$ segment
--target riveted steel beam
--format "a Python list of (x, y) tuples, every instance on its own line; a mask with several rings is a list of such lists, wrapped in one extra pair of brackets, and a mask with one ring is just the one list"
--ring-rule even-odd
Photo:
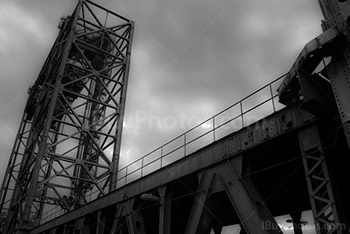
[(318, 234), (343, 233), (348, 233), (348, 230), (345, 230), (338, 211), (339, 207), (337, 207), (335, 200), (332, 183), (329, 174), (328, 166), (325, 159), (325, 156), (318, 131), (316, 126), (312, 126), (299, 132), (299, 140), (304, 166), (311, 204), (315, 223), (316, 231)]

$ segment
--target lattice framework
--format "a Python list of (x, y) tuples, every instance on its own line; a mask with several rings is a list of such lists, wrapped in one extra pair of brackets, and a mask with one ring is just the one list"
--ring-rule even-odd
[(47, 210), (57, 207), (64, 212), (71, 210), (107, 193), (115, 189), (116, 183), (116, 174), (118, 167), (123, 120), (130, 62), (131, 43), (133, 32), (133, 22), (115, 13), (88, 0), (80, 0), (72, 15), (61, 20), (59, 27), (59, 34), (44, 64), (34, 85), (30, 90), (25, 110), (11, 155), (5, 178), (0, 192), (1, 212), (7, 213), (7, 231), (16, 228), (29, 228), (33, 225), (37, 225), (43, 213)]

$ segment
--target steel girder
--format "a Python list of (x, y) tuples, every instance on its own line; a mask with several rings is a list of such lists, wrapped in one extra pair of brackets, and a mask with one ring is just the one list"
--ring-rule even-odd
[(119, 158), (122, 129), (128, 78), (133, 30), (133, 22), (119, 15), (88, 0), (80, 0), (71, 16), (63, 18), (59, 26), (60, 30), (57, 38), (34, 85), (30, 90), (29, 97), (11, 155), (4, 181), (0, 193), (0, 209), (7, 214), (5, 233), (11, 233), (16, 229), (29, 229), (33, 226), (38, 224), (47, 210), (54, 208), (62, 212), (69, 211), (109, 192), (115, 189)]
[[(200, 184), (192, 208), (185, 232), (186, 234), (205, 233), (209, 234), (212, 229), (218, 234), (221, 233), (222, 225), (214, 226), (215, 215), (218, 211), (217, 200), (211, 199), (211, 195), (221, 191), (225, 191), (244, 229), (246, 234), (261, 233), (282, 233), (274, 218), (267, 207), (264, 201), (260, 196), (254, 185), (249, 179), (249, 177), (242, 177), (242, 156), (238, 156), (219, 165), (208, 169), (199, 174), (200, 180)], [(269, 227), (275, 227), (273, 228), (266, 228), (266, 223), (269, 223)]]
[[(343, 128), (345, 132), (349, 149), (350, 147), (350, 106), (348, 103), (350, 96), (350, 48), (348, 43), (346, 48), (332, 57), (332, 60), (328, 66), (327, 70), (332, 87), (341, 120), (343, 124)], [(347, 1), (335, 1), (319, 0), (319, 4), (321, 8), (324, 18), (322, 26), (323, 32), (332, 27), (337, 27), (346, 37), (349, 42), (350, 37), (349, 20), (350, 12), (350, 8)]]
[[(69, 220), (65, 223), (57, 226), (43, 233), (57, 234), (60, 233), (94, 233), (103, 234), (107, 233), (124, 234), (136, 234), (157, 233), (161, 234), (176, 233), (180, 230), (184, 230), (184, 233), (199, 233), (208, 234), (213, 230), (218, 234), (222, 229), (222, 225), (216, 216), (219, 212), (217, 204), (220, 202), (217, 197), (212, 199), (212, 194), (223, 193), (228, 197), (226, 206), (232, 206), (240, 220), (246, 233), (282, 233), (279, 227), (257, 191), (255, 187), (248, 177), (243, 178), (241, 174), (242, 156), (239, 156), (233, 159), (228, 160), (210, 168), (197, 172), (199, 183), (198, 187), (196, 187), (195, 198), (192, 203), (186, 204), (192, 207), (190, 214), (183, 213), (183, 210), (172, 211), (174, 205), (179, 202), (178, 197), (174, 196), (174, 191), (177, 187), (172, 184), (166, 184), (161, 186), (151, 195), (144, 197), (145, 193), (131, 198), (126, 198), (122, 201), (99, 210), (93, 210), (86, 215), (77, 219)], [(181, 228), (174, 225), (176, 217), (189, 215), (189, 219), (185, 218)], [(152, 217), (147, 217), (146, 209), (153, 209), (155, 212)], [(234, 222), (235, 213), (232, 213), (228, 218)], [(152, 197), (151, 201), (147, 202), (148, 197)], [(154, 231), (150, 231), (151, 226)], [(218, 226), (215, 221), (219, 222)]]
[[(350, 49), (349, 44), (343, 51), (332, 58), (332, 60), (327, 69), (332, 86), (333, 91), (338, 108), (338, 111), (343, 124), (343, 128), (346, 135), (349, 148), (350, 148), (350, 107), (348, 103), (350, 91)], [(350, 38), (349, 20), (350, 12), (350, 8), (348, 2), (319, 0), (320, 6), (325, 19), (323, 22), (323, 31), (329, 28), (335, 26), (346, 35), (348, 42)]]
[[(311, 205), (315, 224), (316, 234), (348, 233), (348, 225), (346, 219), (340, 210), (344, 208), (339, 206), (339, 202), (335, 197), (334, 187), (332, 179), (330, 175), (328, 167), (331, 166), (327, 162), (318, 131), (317, 126), (311, 126), (299, 132), (299, 142), (302, 155)], [(329, 156), (336, 157), (336, 155), (327, 155)]]

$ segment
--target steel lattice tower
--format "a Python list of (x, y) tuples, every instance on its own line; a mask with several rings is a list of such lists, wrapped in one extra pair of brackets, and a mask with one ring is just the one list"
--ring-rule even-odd
[(55, 207), (62, 212), (69, 211), (109, 192), (116, 188), (116, 177), (118, 166), (130, 61), (131, 46), (133, 31), (133, 22), (115, 13), (88, 0), (80, 0), (71, 16), (62, 19), (59, 26), (60, 31), (52, 48), (34, 85), (30, 88), (28, 100), (14, 145), (0, 193), (0, 211), (7, 214), (4, 233), (11, 233), (15, 230), (20, 229), (24, 230), (38, 224), (42, 215), (46, 211)]

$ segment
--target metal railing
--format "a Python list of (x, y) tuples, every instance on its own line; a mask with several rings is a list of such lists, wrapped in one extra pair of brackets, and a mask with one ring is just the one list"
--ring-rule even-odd
[(231, 133), (239, 130), (275, 112), (283, 107), (276, 99), (278, 98), (277, 89), (279, 84), (285, 76), (285, 74), (240, 100), (213, 116), (200, 123), (194, 127), (164, 144), (124, 167), (118, 170), (117, 188), (121, 187), (154, 171), (160, 169), (181, 158), (186, 156), (207, 145), (218, 140)]

